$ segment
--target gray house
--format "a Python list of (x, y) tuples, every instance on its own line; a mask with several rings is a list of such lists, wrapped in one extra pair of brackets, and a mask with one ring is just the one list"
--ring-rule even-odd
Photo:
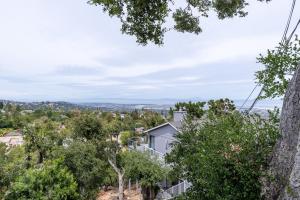
[[(138, 151), (147, 152), (154, 156), (158, 158), (164, 163), (164, 158), (165, 154), (171, 151), (171, 146), (172, 142), (176, 141), (175, 135), (181, 131), (182, 126), (183, 122), (186, 112), (184, 111), (174, 111), (173, 120), (169, 122), (160, 125), (145, 131), (146, 137), (144, 141), (146, 143), (138, 144), (133, 142), (129, 147), (130, 149), (134, 149)], [(185, 180), (179, 180), (175, 182), (169, 182), (165, 176), (160, 183), (162, 191), (158, 194), (157, 199), (171, 199), (185, 192), (192, 185)]]
[(165, 123), (158, 126), (145, 131), (148, 143), (148, 148), (152, 149), (159, 154), (164, 155), (170, 151), (170, 149), (171, 143), (175, 141), (175, 133), (180, 132), (181, 126), (182, 128), (182, 123), (187, 112), (183, 111), (175, 111), (174, 114), (173, 120), (170, 122)]

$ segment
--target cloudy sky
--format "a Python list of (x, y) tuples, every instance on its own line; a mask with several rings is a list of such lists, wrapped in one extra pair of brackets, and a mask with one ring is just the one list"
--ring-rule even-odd
[[(135, 44), (135, 38), (121, 34), (119, 20), (110, 18), (102, 12), (100, 7), (95, 7), (87, 4), (85, 0), (18, 0), (10, 1), (0, 0), (0, 99), (31, 100), (37, 101), (44, 100), (96, 101), (102, 98), (130, 98), (148, 99), (171, 98), (200, 98), (205, 99), (227, 97), (234, 99), (245, 99), (255, 85), (254, 72), (262, 68), (256, 61), (257, 55), (275, 46), (281, 38), (292, 0), (273, 0), (270, 4), (260, 3), (253, 0), (248, 8), (249, 14), (246, 18), (237, 18), (220, 21), (213, 15), (207, 19), (201, 19), (203, 31), (200, 35), (184, 34), (172, 32), (166, 34), (164, 46), (160, 47), (152, 45), (145, 47)], [(300, 5), (296, 5), (295, 19), (300, 16)]]

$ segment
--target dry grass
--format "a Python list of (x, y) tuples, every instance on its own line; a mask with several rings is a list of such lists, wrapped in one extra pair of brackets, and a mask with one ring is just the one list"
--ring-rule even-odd
[[(98, 196), (97, 200), (117, 200), (118, 198), (118, 189), (116, 188), (111, 188), (110, 190), (106, 191), (101, 191)], [(134, 188), (133, 188), (130, 193), (131, 194), (128, 194), (128, 190), (125, 190), (124, 193), (124, 199), (129, 200), (141, 200), (141, 196), (139, 192)]]

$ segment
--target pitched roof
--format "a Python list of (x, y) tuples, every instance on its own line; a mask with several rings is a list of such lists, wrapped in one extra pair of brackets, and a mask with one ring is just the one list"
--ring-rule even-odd
[(167, 125), (169, 125), (175, 129), (176, 131), (180, 131), (180, 130), (182, 127), (182, 122), (180, 121), (173, 121), (171, 122), (167, 122), (165, 123), (152, 128), (145, 131), (143, 132), (146, 133), (150, 132), (157, 129), (158, 129)]
[(181, 121), (173, 121), (168, 123), (172, 124), (175, 128), (176, 126), (176, 129), (181, 129), (183, 125), (183, 122)]
[(22, 132), (19, 130), (14, 130), (16, 131), (12, 131), (4, 135), (4, 137), (13, 136), (23, 136)]

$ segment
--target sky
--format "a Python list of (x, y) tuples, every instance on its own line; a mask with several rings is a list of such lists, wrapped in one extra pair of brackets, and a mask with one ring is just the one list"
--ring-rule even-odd
[[(0, 99), (31, 101), (51, 101), (96, 102), (103, 98), (108, 99), (122, 98), (127, 99), (155, 99), (168, 98), (185, 99), (192, 98), (211, 99), (227, 97), (233, 99), (245, 99), (249, 94), (255, 85), (255, 78), (254, 73), (264, 67), (256, 62), (256, 57), (261, 53), (276, 46), (282, 36), (291, 5), (292, 0), (274, 0), (269, 3), (263, 3), (251, 0), (248, 9), (249, 15), (245, 18), (218, 20), (213, 12), (209, 18), (200, 18), (203, 33), (197, 35), (168, 32), (165, 37), (164, 45), (160, 47), (152, 44), (145, 47), (137, 44), (134, 37), (121, 34), (119, 21), (102, 12), (102, 8), (87, 4), (85, 0), (18, 0), (12, 1), (0, 0)], [(300, 14), (300, 3), (297, 4), (294, 12), (293, 25)]]

